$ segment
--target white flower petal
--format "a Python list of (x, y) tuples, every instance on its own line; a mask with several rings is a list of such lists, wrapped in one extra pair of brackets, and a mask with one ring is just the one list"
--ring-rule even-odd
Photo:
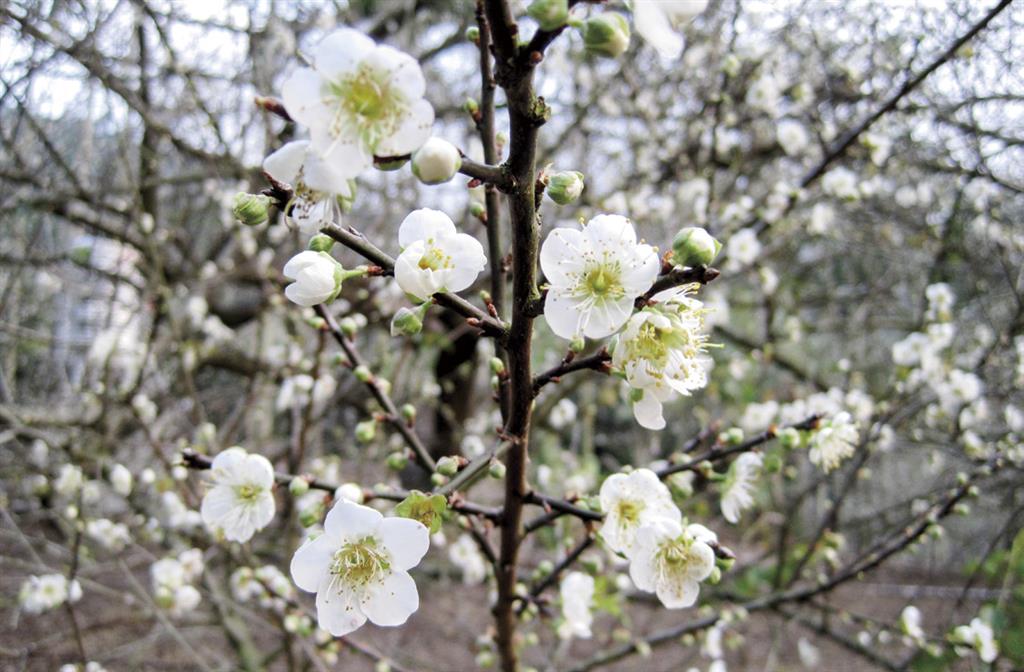
[(376, 46), (373, 40), (359, 31), (345, 27), (337, 29), (326, 36), (314, 47), (311, 53), (314, 66), (319, 73), (328, 80), (335, 81), (356, 68), (362, 60), (377, 50)]
[(381, 522), (377, 532), (378, 537), (383, 543), (391, 555), (393, 567), (398, 570), (407, 570), (417, 566), (429, 547), (429, 530), (421, 523), (411, 518), (386, 518)]
[(401, 124), (392, 135), (383, 139), (374, 150), (377, 156), (402, 156), (412, 153), (421, 146), (430, 138), (435, 115), (433, 108), (426, 99), (421, 98), (413, 103), (402, 120)]
[(306, 157), (307, 149), (309, 145), (309, 141), (294, 141), (286, 144), (265, 158), (263, 164), (263, 170), (276, 180), (291, 185), (295, 185), (298, 176)]
[(313, 129), (330, 124), (330, 112), (324, 105), (322, 101), (322, 92), (323, 82), (320, 76), (312, 69), (303, 67), (295, 70), (282, 86), (282, 98), (286, 109), (291, 117), (296, 121)]
[(330, 534), (323, 534), (315, 539), (308, 541), (295, 552), (290, 565), (290, 571), (292, 579), (299, 588), (308, 592), (313, 592), (317, 591), (325, 574), (329, 571), (329, 566), (337, 546)]
[(544, 316), (553, 333), (558, 336), (565, 339), (572, 339), (579, 335), (580, 327), (580, 313), (577, 300), (572, 298), (563, 290), (552, 287), (548, 292), (545, 301)]
[(567, 284), (571, 281), (567, 273), (578, 272), (582, 269), (583, 256), (585, 249), (584, 236), (581, 231), (567, 227), (559, 227), (551, 231), (543, 243), (540, 253), (540, 260), (541, 268), (548, 282), (555, 284)]
[(321, 579), (317, 592), (316, 602), (317, 610), (317, 619), (320, 627), (328, 631), (336, 637), (344, 636), (354, 631), (363, 625), (367, 620), (359, 605), (359, 601), (356, 595), (350, 591), (339, 591), (337, 587), (332, 586), (332, 578), (330, 574), (325, 574)]
[(354, 503), (347, 500), (343, 500), (336, 503), (328, 513), (325, 519), (324, 526), (326, 532), (343, 540), (358, 540), (374, 534), (383, 519), (382, 514), (372, 508)]
[(449, 216), (442, 211), (426, 208), (422, 208), (413, 211), (404, 218), (399, 228), (399, 244), (403, 249), (418, 241), (426, 241), (435, 240), (445, 236), (453, 236), (457, 233), (455, 225)]
[(655, 430), (662, 430), (666, 425), (663, 415), (663, 410), (662, 403), (650, 389), (646, 389), (643, 396), (640, 400), (633, 402), (633, 410), (635, 418), (640, 425), (648, 429)]
[(396, 626), (404, 624), (412, 613), (418, 609), (419, 599), (416, 583), (406, 571), (395, 571), (389, 575), (381, 585), (373, 587), (361, 603), (362, 610), (370, 621), (380, 626)]

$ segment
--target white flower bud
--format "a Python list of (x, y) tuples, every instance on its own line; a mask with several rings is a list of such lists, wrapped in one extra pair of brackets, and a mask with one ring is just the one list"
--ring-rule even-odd
[(415, 176), (422, 182), (430, 185), (443, 183), (452, 179), (461, 167), (462, 163), (461, 155), (456, 147), (446, 140), (435, 136), (428, 139), (412, 156), (412, 170)]
[(548, 31), (554, 31), (567, 23), (569, 11), (568, 0), (534, 0), (530, 5), (527, 10), (528, 15), (537, 21), (541, 29)]

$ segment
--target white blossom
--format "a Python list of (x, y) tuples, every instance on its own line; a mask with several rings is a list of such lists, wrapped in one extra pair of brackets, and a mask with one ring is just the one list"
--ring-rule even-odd
[(605, 516), (600, 531), (605, 544), (613, 551), (632, 558), (638, 531), (643, 525), (662, 519), (678, 523), (681, 519), (681, 514), (673, 502), (667, 486), (651, 470), (640, 468), (628, 474), (614, 474), (608, 477), (601, 486), (599, 497), (602, 510)]
[(732, 265), (747, 266), (753, 263), (761, 255), (762, 245), (758, 240), (756, 231), (751, 228), (745, 228), (738, 231), (729, 237), (725, 245), (728, 258)]
[(575, 422), (578, 411), (576, 404), (569, 398), (565, 397), (558, 402), (551, 410), (548, 417), (548, 421), (552, 428), (556, 430), (561, 430)]
[(487, 566), (486, 561), (473, 538), (468, 534), (462, 533), (448, 549), (448, 556), (450, 561), (461, 570), (463, 583), (467, 585), (474, 585), (482, 583), (487, 577)]
[(289, 300), (301, 306), (309, 307), (330, 301), (336, 296), (341, 286), (343, 271), (341, 265), (325, 252), (306, 250), (292, 257), (283, 268), (283, 275), (294, 281), (285, 288), (285, 294)]
[(223, 532), (225, 538), (232, 541), (247, 542), (255, 532), (267, 526), (275, 514), (275, 504), (272, 489), (274, 482), (274, 471), (269, 461), (261, 455), (248, 453), (240, 447), (233, 447), (219, 453), (214, 459), (210, 470), (212, 486), (203, 499), (201, 509), (202, 521), (212, 529)]
[(850, 170), (844, 167), (838, 167), (829, 171), (822, 179), (822, 188), (824, 192), (838, 198), (845, 200), (855, 200), (859, 198), (858, 181), (857, 175)]
[(810, 138), (803, 124), (795, 119), (786, 118), (779, 121), (776, 130), (776, 137), (780, 146), (787, 155), (792, 156), (799, 155), (806, 148), (809, 143)]
[(715, 568), (715, 554), (711, 545), (717, 541), (716, 535), (704, 526), (693, 524), (683, 527), (679, 521), (662, 518), (642, 526), (636, 535), (636, 544), (630, 564), (630, 577), (638, 589), (655, 593), (664, 606), (670, 609), (689, 607), (695, 603), (699, 594), (700, 582), (708, 578)]
[(809, 444), (809, 458), (812, 463), (822, 468), (826, 473), (835, 469), (846, 459), (854, 455), (859, 439), (858, 428), (849, 413), (841, 412), (830, 420), (823, 421), (821, 426), (812, 437)]
[(402, 625), (420, 605), (416, 584), (407, 571), (417, 565), (428, 550), (430, 533), (425, 526), (412, 519), (395, 517), (385, 518), (374, 509), (347, 501), (338, 501), (326, 516), (323, 534), (301, 546), (293, 557), (290, 568), (292, 579), (301, 590), (316, 593), (317, 618), (320, 626), (335, 636), (342, 636), (359, 628), (368, 620), (380, 626)]
[(592, 636), (591, 628), (593, 620), (591, 605), (595, 590), (595, 581), (593, 577), (583, 572), (575, 571), (566, 574), (560, 585), (560, 591), (563, 621), (558, 628), (558, 635), (563, 639), (569, 639), (573, 637), (588, 639)]
[(122, 464), (115, 464), (110, 470), (108, 478), (114, 491), (121, 496), (126, 497), (131, 493), (133, 485), (133, 477), (131, 472)]
[(921, 626), (921, 613), (919, 609), (912, 605), (907, 605), (900, 614), (900, 625), (905, 635), (915, 644), (922, 644), (925, 640), (925, 634)]
[(662, 412), (663, 403), (677, 393), (687, 396), (707, 384), (708, 359), (704, 356), (707, 338), (704, 332), (704, 311), (702, 302), (690, 296), (694, 288), (693, 284), (663, 291), (653, 297), (650, 305), (629, 318), (613, 354), (613, 366), (624, 373), (632, 391), (632, 406), (635, 417), (640, 425), (650, 429), (659, 430), (664, 428), (665, 422)]
[(974, 649), (982, 661), (986, 663), (992, 663), (999, 655), (998, 643), (995, 639), (992, 627), (987, 623), (979, 618), (973, 618), (969, 625), (959, 626), (954, 630), (953, 636), (955, 640)]
[(685, 24), (704, 11), (707, 6), (707, 0), (634, 0), (632, 7), (635, 31), (665, 58), (675, 59), (680, 56), (683, 46), (683, 39), (678, 30)]
[(84, 480), (83, 474), (81, 468), (76, 465), (68, 464), (63, 464), (60, 469), (53, 485), (55, 492), (60, 495), (67, 498), (73, 497), (82, 488)]
[(567, 227), (555, 228), (545, 239), (540, 252), (540, 263), (549, 285), (543, 313), (549, 326), (556, 335), (569, 340), (579, 337), (604, 338), (619, 330), (632, 313), (634, 301), (652, 286), (661, 267), (656, 248), (637, 242), (633, 224), (627, 218), (617, 215), (598, 215), (585, 224), (581, 230)]
[(21, 585), (18, 598), (22, 608), (28, 613), (37, 614), (53, 609), (67, 602), (75, 603), (82, 597), (81, 587), (77, 580), (69, 582), (66, 576), (59, 574), (47, 574), (39, 576), (31, 576)]
[(108, 551), (119, 552), (131, 541), (131, 536), (127, 527), (122, 523), (117, 523), (105, 518), (91, 520), (86, 523), (85, 532), (87, 536)]
[(351, 198), (354, 191), (345, 172), (339, 172), (332, 162), (325, 161), (317, 152), (312, 151), (309, 140), (291, 141), (265, 158), (262, 169), (276, 181), (290, 185), (293, 191), (293, 197), (286, 210), (288, 218), (306, 236), (314, 235), (323, 227), (332, 223), (340, 223), (342, 209), (338, 198)]
[(742, 511), (752, 507), (754, 503), (753, 495), (755, 483), (760, 474), (763, 463), (763, 458), (759, 453), (747, 452), (739, 456), (731, 465), (721, 489), (721, 511), (726, 520), (734, 524), (738, 522)]
[(353, 178), (372, 166), (374, 156), (391, 157), (406, 155), (418, 149), (430, 135), (435, 113), (429, 102), (424, 99), (425, 81), (418, 63), (410, 56), (388, 46), (377, 45), (370, 37), (344, 26), (328, 34), (310, 51), (312, 66), (297, 69), (284, 84), (282, 93), (285, 106), (292, 118), (310, 129), (311, 146), (339, 178)]
[(413, 211), (404, 219), (399, 228), (399, 241), (402, 251), (395, 263), (395, 278), (403, 291), (421, 301), (427, 300), (434, 294), (444, 292), (459, 292), (471, 286), (487, 263), (483, 248), (479, 241), (471, 235), (457, 232), (453, 221), (443, 212), (425, 208)]

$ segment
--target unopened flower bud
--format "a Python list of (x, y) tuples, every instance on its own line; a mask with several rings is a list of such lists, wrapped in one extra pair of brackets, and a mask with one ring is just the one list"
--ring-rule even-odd
[(465, 36), (467, 40), (473, 43), (478, 43), (480, 38), (480, 33), (479, 28), (475, 26), (472, 26), (466, 29)]
[(782, 447), (789, 450), (799, 447), (801, 441), (801, 437), (799, 431), (792, 427), (788, 427), (778, 431), (777, 438)]
[(560, 171), (549, 175), (546, 193), (558, 205), (566, 205), (578, 199), (584, 188), (584, 175), (577, 171)]
[(355, 435), (357, 440), (362, 443), (367, 443), (373, 440), (376, 435), (376, 421), (372, 420), (368, 420), (357, 423), (355, 430)]
[(721, 571), (717, 566), (713, 568), (711, 573), (706, 580), (709, 584), (714, 585), (718, 584), (721, 580)]
[(422, 330), (423, 324), (417, 310), (406, 307), (401, 307), (394, 315), (390, 325), (390, 333), (392, 337), (409, 336), (413, 336), (419, 334)]
[(235, 196), (232, 213), (234, 218), (247, 226), (258, 226), (268, 221), (268, 209), (271, 203), (269, 196), (240, 192)]
[(505, 372), (505, 367), (504, 363), (501, 359), (497, 357), (493, 357), (490, 361), (490, 368), (492, 373), (499, 376)]
[(415, 176), (422, 182), (429, 185), (444, 183), (452, 179), (457, 173), (461, 167), (462, 163), (461, 155), (456, 147), (441, 137), (430, 137), (412, 156), (412, 170)]
[(389, 468), (395, 471), (400, 471), (406, 467), (408, 463), (408, 457), (404, 451), (399, 451), (389, 454), (386, 460), (386, 463)]
[(444, 456), (437, 461), (436, 470), (437, 473), (445, 476), (453, 476), (458, 472), (459, 466), (459, 460), (454, 456)]
[(371, 381), (373, 377), (371, 372), (368, 367), (364, 365), (360, 365), (354, 369), (353, 373), (358, 381), (363, 383), (367, 383)]
[(475, 116), (479, 111), (479, 105), (477, 101), (472, 97), (468, 97), (463, 104), (463, 109), (468, 115)]
[(728, 445), (736, 445), (743, 442), (744, 437), (744, 433), (742, 429), (737, 427), (733, 427), (720, 434), (718, 438), (719, 442)]
[(311, 527), (319, 522), (323, 512), (323, 506), (322, 502), (318, 502), (299, 512), (299, 523), (305, 528)]
[(477, 201), (472, 201), (470, 204), (470, 214), (474, 217), (478, 219), (483, 218), (486, 214), (486, 208), (484, 204)]
[(330, 252), (334, 245), (335, 241), (331, 237), (324, 234), (317, 234), (310, 238), (308, 245), (308, 249), (318, 252)]
[(570, 342), (569, 348), (572, 352), (577, 354), (583, 351), (585, 347), (586, 343), (585, 338), (579, 335), (573, 338)]
[(630, 38), (630, 29), (627, 19), (619, 13), (607, 11), (588, 19), (584, 24), (582, 30), (584, 42), (589, 53), (612, 58), (616, 58), (623, 54), (629, 46)]
[(720, 242), (711, 236), (703, 227), (686, 227), (678, 232), (673, 242), (674, 259), (677, 264), (687, 266), (710, 265), (718, 254), (722, 246)]
[(359, 327), (357, 322), (351, 317), (347, 317), (340, 320), (339, 327), (344, 335), (350, 338), (354, 336), (358, 331)]
[(553, 31), (565, 25), (568, 20), (569, 13), (568, 0), (534, 0), (530, 5), (527, 10), (528, 15), (538, 22), (541, 29), (548, 31)]
[(489, 468), (489, 474), (492, 478), (499, 479), (504, 479), (506, 472), (506, 466), (499, 460), (496, 459), (491, 461)]
[(292, 496), (298, 497), (307, 493), (310, 488), (309, 482), (304, 478), (299, 476), (292, 479), (289, 484), (289, 491)]
[(416, 407), (413, 404), (407, 403), (401, 407), (400, 412), (403, 418), (407, 423), (411, 424), (415, 422), (417, 415)]
[(431, 474), (430, 480), (432, 484), (436, 487), (440, 487), (444, 485), (447, 481), (447, 477), (439, 473), (435, 473)]

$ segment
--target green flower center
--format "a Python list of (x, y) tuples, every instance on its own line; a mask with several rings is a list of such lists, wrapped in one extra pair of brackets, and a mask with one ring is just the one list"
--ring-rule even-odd
[(338, 106), (331, 128), (332, 135), (336, 137), (353, 134), (357, 135), (364, 145), (372, 152), (380, 141), (395, 132), (407, 107), (405, 99), (400, 91), (392, 89), (386, 73), (382, 73), (367, 66), (361, 66), (355, 72), (339, 81), (331, 83), (328, 88), (330, 99)]
[(246, 484), (235, 487), (236, 497), (244, 503), (254, 503), (262, 493), (263, 489), (257, 486), (250, 484)]
[(390, 568), (390, 557), (384, 550), (377, 548), (377, 542), (371, 536), (358, 541), (348, 543), (335, 553), (330, 568), (330, 573), (341, 583), (347, 586), (365, 586), (372, 583), (380, 582), (386, 575)]
[(644, 503), (640, 501), (630, 500), (620, 500), (616, 506), (616, 511), (623, 525), (634, 525), (638, 523), (640, 514), (644, 508)]
[(597, 298), (620, 299), (626, 294), (620, 280), (620, 270), (616, 264), (598, 266), (588, 271), (584, 277), (583, 282), (584, 293), (592, 297)]
[(656, 555), (659, 566), (668, 571), (678, 570), (688, 565), (691, 561), (691, 551), (692, 539), (684, 535), (662, 544)]

